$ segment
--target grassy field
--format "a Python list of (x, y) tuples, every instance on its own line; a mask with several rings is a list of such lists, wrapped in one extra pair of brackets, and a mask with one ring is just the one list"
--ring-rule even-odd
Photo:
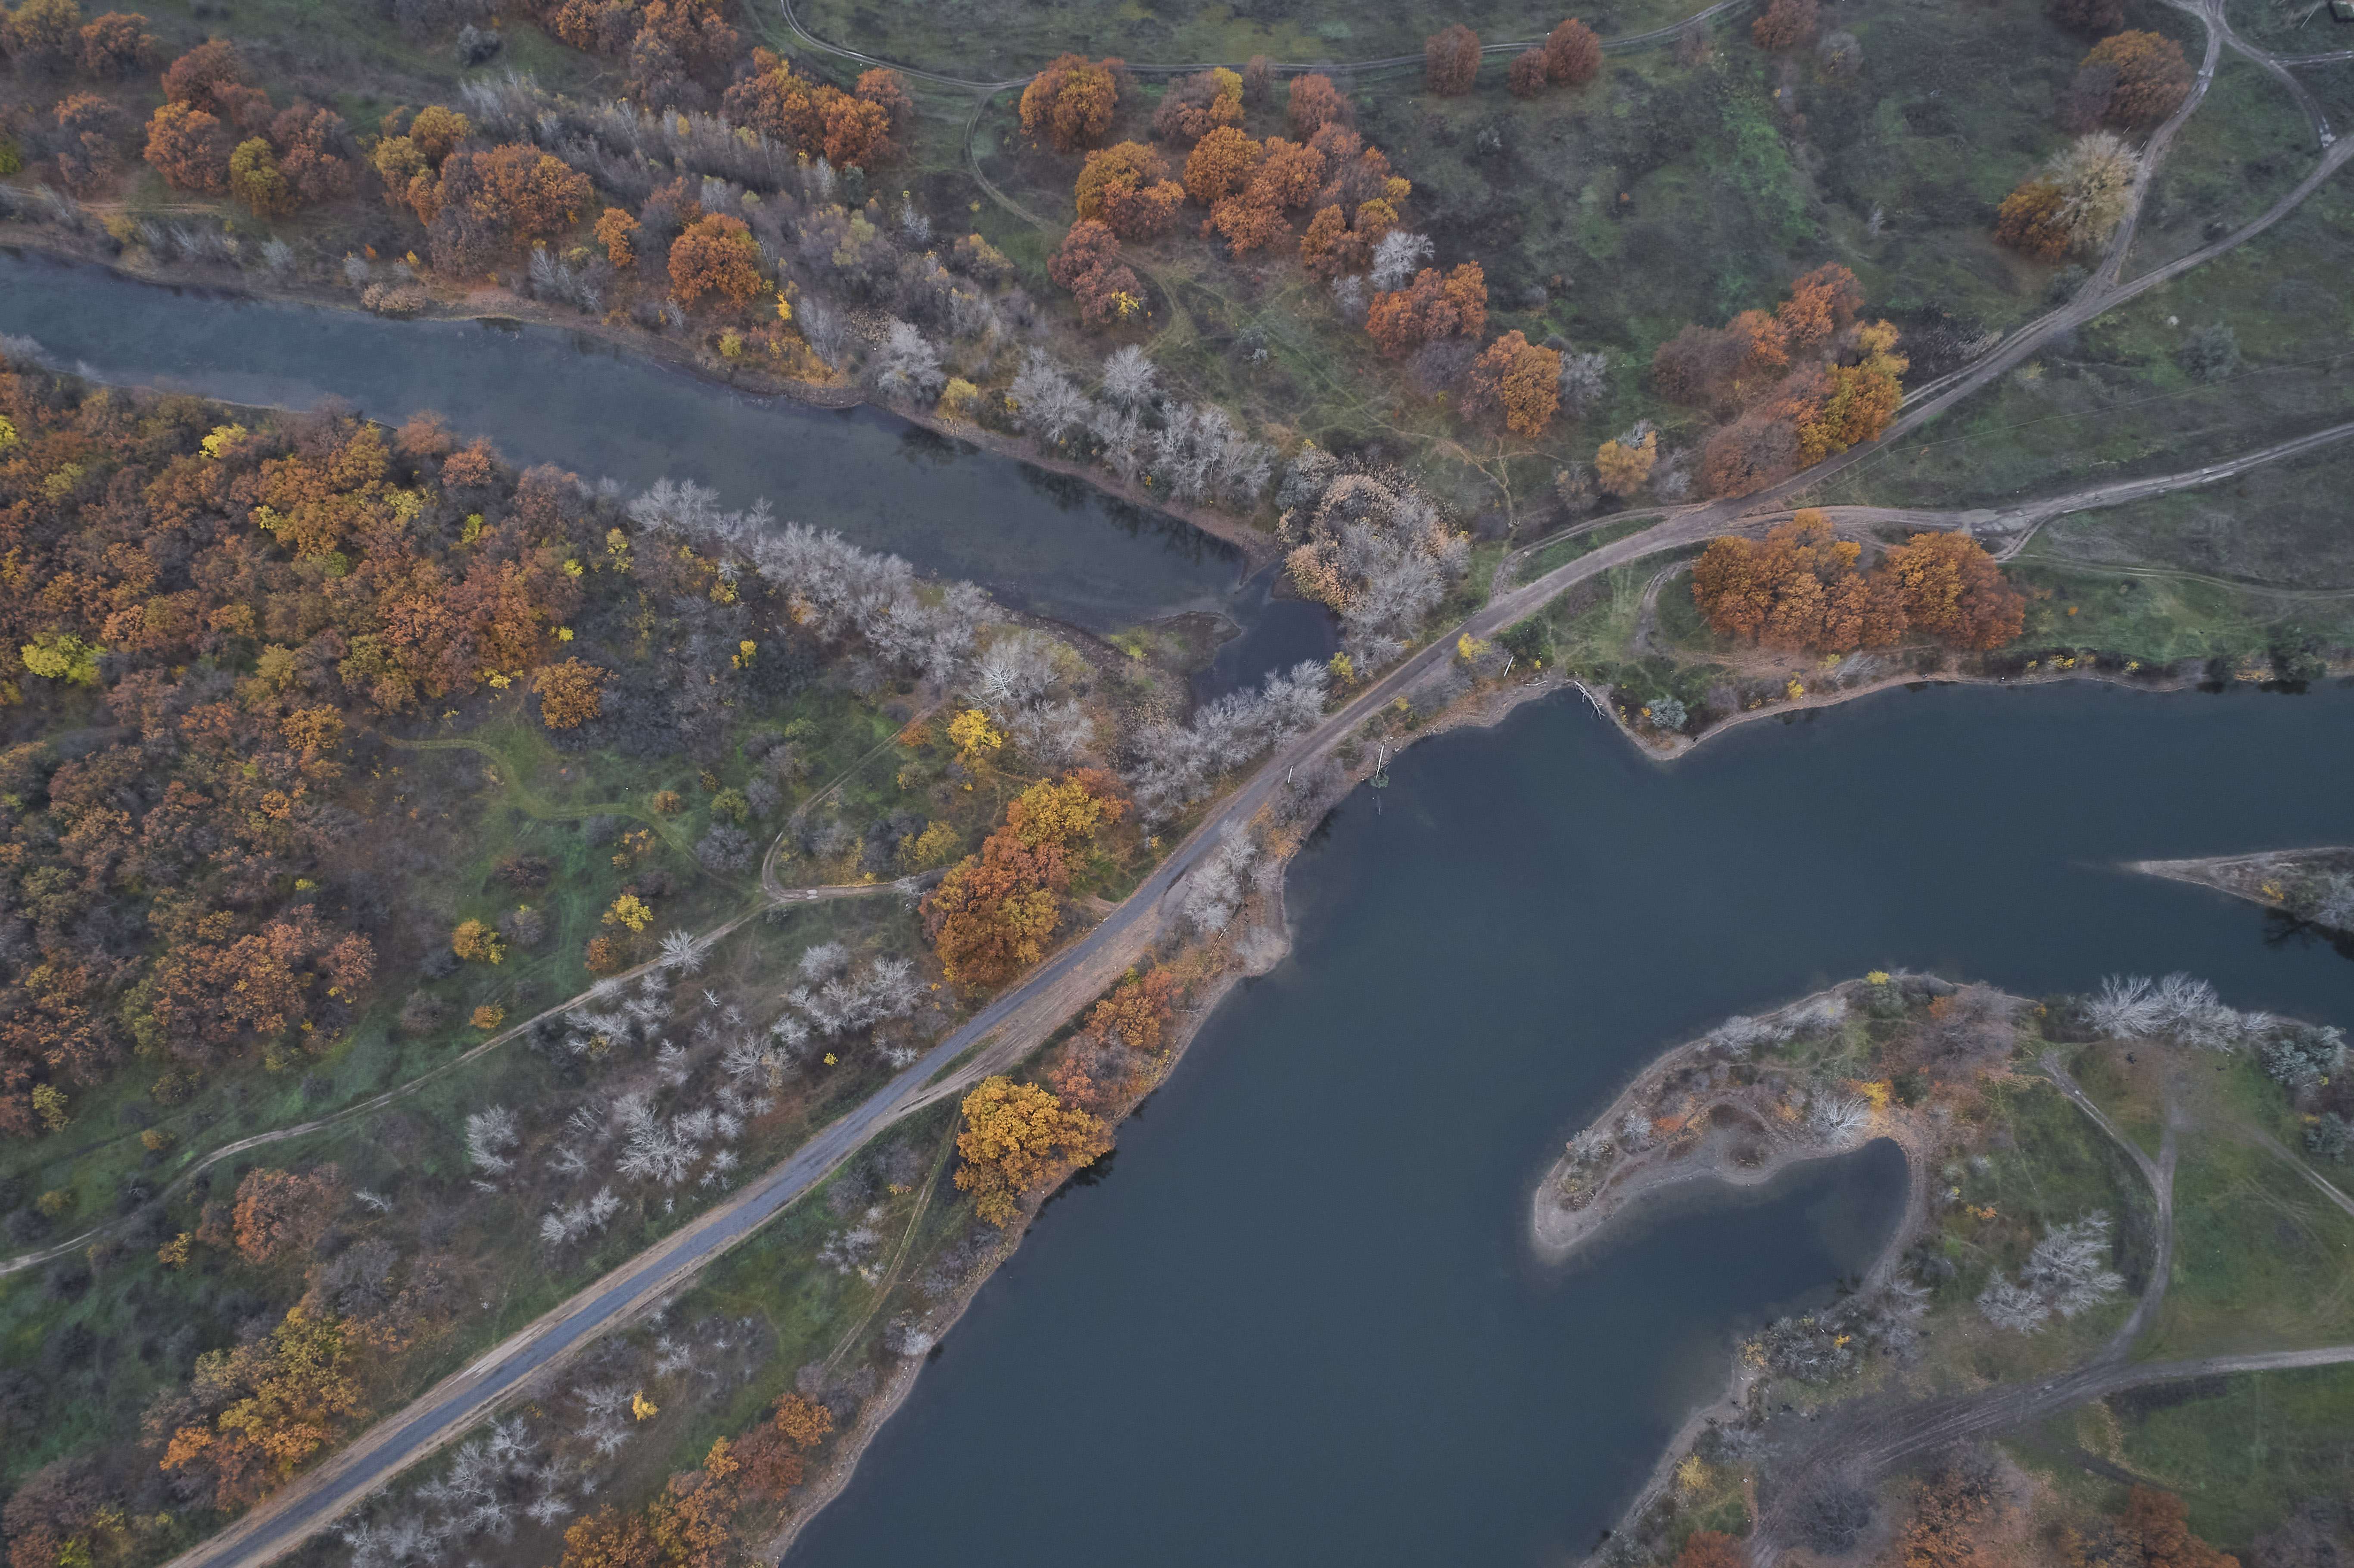
[[(1823, 501), (1943, 506), (1979, 505), (2066, 492), (2114, 479), (2174, 471), (2354, 417), (2344, 368), (2354, 357), (2354, 301), (2336, 282), (2354, 231), (2354, 193), (2341, 181), (2324, 185), (2270, 232), (2104, 316), (1982, 391), (1944, 418), (1822, 486)], [(2177, 359), (2191, 332), (2216, 325), (2232, 332), (2242, 363), (2221, 380), (2200, 381)]]

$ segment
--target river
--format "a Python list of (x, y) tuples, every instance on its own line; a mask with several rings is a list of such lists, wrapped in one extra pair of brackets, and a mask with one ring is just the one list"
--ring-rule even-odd
[(2088, 987), (2109, 970), (2204, 974), (2233, 1002), (2354, 1023), (2354, 967), (2325, 945), (2270, 940), (2264, 913), (2200, 889), (2115, 873), (2115, 861), (2347, 840), (2354, 754), (2354, 694), (2170, 695), (2073, 685), (1907, 691), (1721, 736), (1671, 768), (1649, 763), (1574, 697), (1526, 707), (1497, 729), (1443, 736), (1396, 759), (1387, 791), (1358, 790), (1296, 864), (1288, 886), (1298, 948), (1274, 973), (1231, 994), (1172, 1081), (1129, 1126), (1105, 1177), (1059, 1196), (943, 1346), (842, 1498), (811, 1522), (785, 1565), (926, 1568), (978, 1555), (1034, 1564), (1550, 1564), (1589, 1550), (1654, 1464), (1667, 1434), (1720, 1386), (1735, 1330), (1861, 1266), (1895, 1220), (1902, 1162), (1888, 1146), (1798, 1173), (1777, 1195), (1675, 1216), (1558, 1271), (1535, 1265), (1523, 1239), (1529, 1192), (1565, 1139), (1658, 1051), (1717, 1022), (1876, 968), (1931, 968), (2035, 994)]
[[(1186, 610), (1217, 610), (1250, 631), (1266, 596), (1239, 583), (1240, 553), (1177, 520), (1114, 501), (1082, 482), (990, 454), (870, 408), (833, 410), (748, 394), (624, 353), (588, 334), (515, 323), (388, 321), (360, 313), (143, 283), (101, 269), (0, 247), (0, 333), (33, 337), (57, 364), (99, 381), (188, 391), (237, 403), (308, 408), (333, 396), (391, 423), (430, 408), (461, 435), (487, 435), (512, 462), (553, 462), (592, 480), (610, 477), (633, 488), (666, 475), (715, 486), (729, 506), (769, 497), (780, 517), (838, 530), (863, 546), (896, 552), (927, 571), (981, 583), (1007, 604), (1100, 631)], [(1287, 646), (1322, 613), (1294, 599), (1278, 604)]]

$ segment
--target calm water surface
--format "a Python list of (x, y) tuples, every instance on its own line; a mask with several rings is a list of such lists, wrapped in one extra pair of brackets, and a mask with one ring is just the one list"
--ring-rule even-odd
[(1121, 1144), (1106, 1179), (1060, 1197), (943, 1347), (843, 1496), (808, 1529), (788, 1563), (906, 1568), (983, 1557), (1028, 1564), (1553, 1564), (1585, 1551), (1616, 1516), (1684, 1412), (1716, 1391), (1736, 1329), (1819, 1291), (1876, 1251), (1901, 1202), (1901, 1160), (1883, 1144), (1746, 1205), (1679, 1215), (1561, 1271), (1531, 1261), (1522, 1229), (1529, 1192), (1561, 1142), (1658, 1050), (1718, 1021), (1878, 967), (1933, 968), (2033, 993), (2087, 987), (2108, 970), (2190, 969), (2237, 1002), (2354, 1023), (2354, 967), (2326, 947), (2270, 943), (2263, 913), (2200, 890), (2106, 870), (2119, 858), (2193, 855), (2354, 837), (2354, 693), (2158, 696), (2100, 687), (1897, 692), (1791, 725), (1750, 726), (1669, 770), (1646, 762), (1575, 698), (1527, 708), (1499, 729), (1437, 739), (1394, 763), (1392, 789), (1352, 796), (1292, 874), (1293, 959), (1233, 995)]
[(740, 394), (556, 328), (469, 322), (391, 322), (356, 313), (143, 284), (96, 268), (0, 249), (0, 333), (33, 336), (58, 364), (106, 382), (189, 391), (234, 402), (305, 408), (334, 396), (389, 422), (437, 409), (460, 434), (485, 434), (516, 463), (553, 462), (592, 480), (608, 476), (635, 487), (668, 474), (716, 487), (730, 506), (768, 496), (781, 517), (836, 529), (860, 544), (897, 552), (928, 571), (981, 583), (1006, 603), (1100, 630), (1186, 609), (1237, 610), (1240, 554), (1175, 520), (1119, 503), (1082, 482), (985, 453), (874, 409), (830, 410)]

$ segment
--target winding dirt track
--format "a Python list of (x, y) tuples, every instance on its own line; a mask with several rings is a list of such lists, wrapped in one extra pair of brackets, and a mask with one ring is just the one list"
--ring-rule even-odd
[[(2079, 299), (2020, 330), (1982, 358), (1918, 391), (1885, 434), (1756, 495), (1672, 512), (1652, 525), (1515, 588), (1500, 587), (1484, 608), (1416, 653), (1307, 735), (1281, 747), (1204, 820), (1134, 894), (1093, 930), (966, 1023), (869, 1099), (728, 1200), (566, 1302), (377, 1425), (217, 1535), (174, 1560), (174, 1568), (265, 1563), (317, 1532), (387, 1479), (439, 1450), (597, 1336), (643, 1313), (825, 1177), (867, 1140), (897, 1121), (1017, 1063), (1150, 950), (1173, 927), (1172, 895), (1229, 825), (1247, 822), (1276, 793), (1289, 768), (1325, 751), (1451, 658), (1457, 633), (1491, 638), (1578, 583), (1657, 553), (1691, 547), (1719, 533), (1762, 529), (1783, 501), (1884, 450), (2016, 365), (2054, 336), (2246, 242), (2281, 220), (2354, 154), (2354, 141), (2332, 143), (2310, 174), (2262, 217), (2224, 238), (2125, 284), (2114, 284), (2131, 240), (2129, 226)], [(1841, 1457), (1885, 1464), (1974, 1433), (1997, 1429), (2121, 1389), (2168, 1378), (2354, 1361), (2354, 1346), (2133, 1368), (2105, 1362), (2043, 1383), (1875, 1416), (1858, 1415)], [(2192, 7), (2210, 21), (2208, 47), (2194, 95), (2153, 138), (2136, 204), (2171, 135), (2205, 93), (2223, 39), (2217, 0)], [(1746, 0), (1723, 0), (1683, 24), (1605, 45), (1622, 48), (1673, 36)], [(781, 1), (789, 26), (812, 46), (865, 63), (891, 63), (813, 38)], [(1018, 84), (976, 82), (895, 65), (920, 79), (981, 92)], [(2140, 480), (2079, 494), (2105, 494), (2153, 484)], [(2344, 428), (2297, 440), (2304, 444), (2344, 435)], [(1134, 68), (1171, 72), (1196, 66)]]

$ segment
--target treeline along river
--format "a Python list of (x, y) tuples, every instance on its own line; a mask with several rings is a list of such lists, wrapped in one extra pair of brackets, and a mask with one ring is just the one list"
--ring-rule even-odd
[(546, 463), (636, 487), (666, 475), (715, 486), (730, 507), (767, 496), (781, 518), (838, 530), (860, 545), (896, 552), (928, 572), (982, 584), (1007, 604), (1100, 630), (1186, 609), (1238, 610), (1240, 554), (1184, 524), (1108, 499), (1084, 482), (986, 453), (872, 408), (832, 410), (746, 394), (626, 354), (590, 335), (514, 323), (391, 321), (347, 311), (148, 285), (95, 267), (0, 249), (0, 333), (33, 337), (57, 366), (111, 383), (165, 387), (240, 403), (308, 409), (332, 396), (391, 423), (429, 408), (461, 436), (488, 435), (510, 462)]

